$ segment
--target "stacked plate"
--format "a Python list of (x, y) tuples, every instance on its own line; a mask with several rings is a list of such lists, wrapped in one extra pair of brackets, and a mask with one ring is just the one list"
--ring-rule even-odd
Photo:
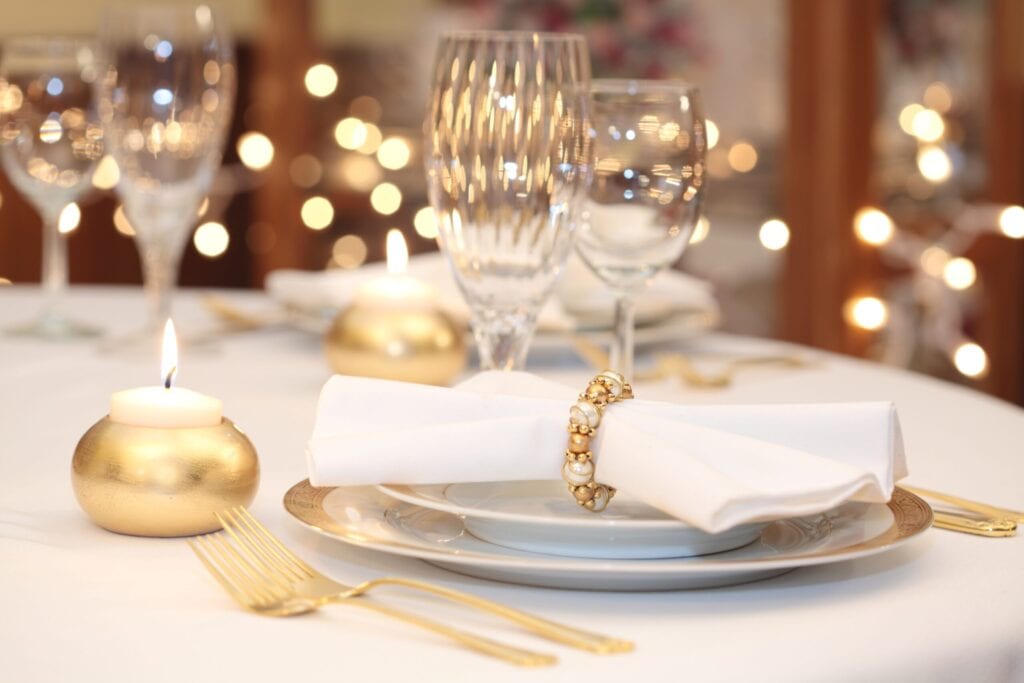
[(623, 494), (616, 497), (615, 504), (599, 516), (579, 508), (566, 494), (562, 482), (513, 482), (440, 485), (316, 488), (304, 480), (285, 494), (285, 509), (304, 525), (347, 544), (417, 558), (460, 573), (519, 584), (590, 590), (662, 590), (712, 587), (759, 580), (801, 567), (863, 557), (891, 549), (931, 526), (931, 509), (920, 498), (898, 488), (889, 504), (848, 503), (823, 514), (743, 525), (719, 534), (707, 534)]

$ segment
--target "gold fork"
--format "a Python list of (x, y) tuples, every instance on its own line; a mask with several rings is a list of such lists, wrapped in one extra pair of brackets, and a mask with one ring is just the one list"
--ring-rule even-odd
[(242, 506), (217, 515), (225, 530), (248, 555), (254, 561), (278, 579), (295, 588), (297, 593), (319, 600), (327, 601), (360, 596), (377, 586), (390, 585), (400, 586), (428, 593), (484, 611), (517, 624), (539, 636), (567, 645), (600, 654), (630, 652), (634, 646), (632, 642), (586, 631), (544, 619), (483, 598), (451, 589), (415, 580), (393, 577), (384, 577), (349, 586), (336, 581), (320, 573), (289, 550), (263, 525)]
[(348, 600), (339, 595), (316, 598), (299, 594), (294, 587), (267, 574), (265, 569), (254, 564), (241, 553), (222, 531), (187, 540), (189, 545), (209, 572), (237, 603), (254, 613), (270, 616), (293, 616), (311, 612), (332, 601), (362, 607), (394, 618), (448, 638), (472, 650), (521, 666), (546, 666), (558, 662), (554, 656), (506, 645), (423, 617), (376, 602), (368, 598)]

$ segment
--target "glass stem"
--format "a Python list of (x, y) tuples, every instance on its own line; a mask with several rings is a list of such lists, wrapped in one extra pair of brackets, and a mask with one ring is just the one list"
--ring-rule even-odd
[(144, 245), (140, 242), (140, 252), (146, 298), (150, 311), (150, 324), (155, 329), (160, 329), (171, 315), (172, 294), (176, 283), (180, 261), (183, 249), (161, 245)]
[(68, 263), (67, 240), (66, 236), (61, 234), (58, 227), (59, 213), (46, 212), (42, 214), (43, 224), (43, 238), (41, 280), (44, 297), (44, 318), (61, 318), (61, 301), (68, 285)]
[(612, 369), (622, 374), (628, 381), (632, 381), (633, 373), (635, 313), (635, 302), (630, 295), (621, 294), (616, 298), (615, 311), (615, 337), (611, 355)]
[(479, 353), (481, 370), (515, 370), (524, 368), (529, 342), (533, 334), (537, 315), (519, 310), (506, 311), (478, 308), (474, 308), (471, 317), (471, 324)]

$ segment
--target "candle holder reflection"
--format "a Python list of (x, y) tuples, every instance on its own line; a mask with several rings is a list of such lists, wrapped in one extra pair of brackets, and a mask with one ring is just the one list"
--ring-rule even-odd
[(72, 463), (72, 485), (79, 504), (96, 524), (113, 532), (143, 536), (168, 537), (194, 535), (217, 530), (221, 526), (214, 513), (238, 505), (247, 506), (254, 499), (259, 483), (259, 466), (256, 451), (249, 439), (233, 422), (223, 417), (218, 425), (194, 427), (153, 427), (119, 423), (105, 416), (85, 433), (76, 447)]

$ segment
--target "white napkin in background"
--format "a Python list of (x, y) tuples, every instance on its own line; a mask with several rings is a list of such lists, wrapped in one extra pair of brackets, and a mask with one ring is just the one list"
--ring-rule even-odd
[[(333, 269), (324, 271), (310, 271), (286, 269), (271, 272), (266, 278), (266, 290), (275, 301), (300, 310), (315, 312), (338, 309), (349, 304), (359, 286), (371, 279), (385, 275), (387, 271), (384, 262), (374, 262), (352, 270)], [(538, 329), (542, 331), (573, 331), (580, 324), (592, 326), (610, 326), (612, 319), (614, 302), (610, 291), (573, 254), (553, 297), (548, 300), (538, 315)], [(639, 325), (652, 322), (678, 311), (689, 310), (717, 313), (718, 307), (708, 283), (675, 270), (667, 270), (657, 275), (638, 303), (637, 319)], [(409, 274), (430, 284), (437, 290), (440, 306), (450, 314), (461, 319), (468, 318), (468, 310), (444, 257), (439, 251), (410, 257), (407, 270)]]
[[(592, 446), (597, 464), (597, 478), (708, 532), (718, 532), (745, 522), (819, 513), (850, 499), (869, 502), (888, 502), (895, 482), (908, 474), (896, 411), (891, 403), (717, 406), (678, 405), (634, 399), (609, 407)], [(331, 377), (321, 392), (314, 430), (307, 447), (310, 481), (317, 486), (560, 479), (569, 409), (581, 389), (556, 384), (526, 373), (485, 372), (452, 389), (344, 376)]]

